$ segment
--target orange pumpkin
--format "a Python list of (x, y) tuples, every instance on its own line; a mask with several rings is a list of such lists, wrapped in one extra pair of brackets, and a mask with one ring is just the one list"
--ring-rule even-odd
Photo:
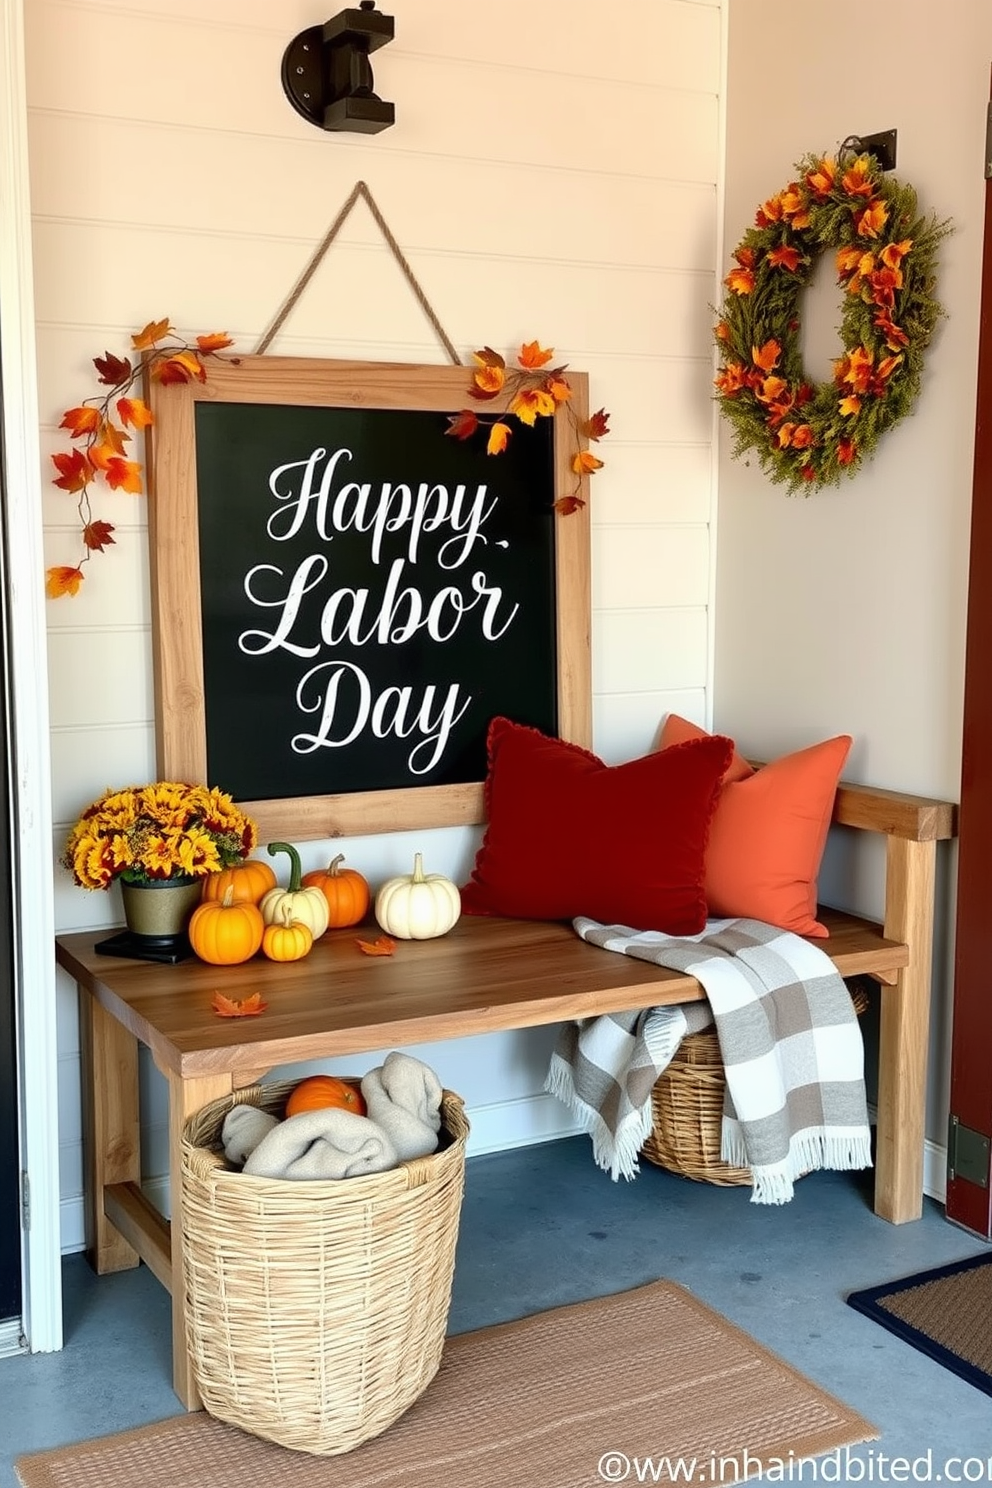
[(356, 870), (339, 867), (344, 861), (344, 855), (339, 854), (323, 869), (313, 870), (302, 877), (303, 886), (321, 888), (328, 905), (330, 927), (344, 927), (356, 924), (362, 920), (368, 909), (370, 901), (370, 888), (364, 877)]
[(294, 919), (291, 906), (285, 902), (276, 910), (276, 918), (265, 926), (261, 943), (262, 952), (268, 959), (278, 962), (288, 962), (301, 959), (307, 955), (313, 946), (314, 937), (310, 928), (300, 920)]
[(359, 1115), (366, 1115), (366, 1105), (358, 1085), (337, 1077), (322, 1075), (307, 1077), (297, 1085), (290, 1094), (286, 1108), (287, 1117), (303, 1112), (329, 1108), (345, 1109)]
[(189, 941), (196, 955), (210, 964), (221, 965), (239, 964), (251, 958), (260, 948), (265, 928), (261, 913), (255, 904), (249, 903), (235, 903), (234, 889), (229, 887), (222, 900), (202, 902), (193, 912), (187, 930)]
[(276, 886), (277, 880), (274, 870), (268, 863), (255, 859), (248, 859), (229, 868), (207, 875), (203, 880), (201, 898), (202, 902), (223, 901), (229, 888), (233, 890), (233, 904), (248, 903), (257, 904), (266, 892)]

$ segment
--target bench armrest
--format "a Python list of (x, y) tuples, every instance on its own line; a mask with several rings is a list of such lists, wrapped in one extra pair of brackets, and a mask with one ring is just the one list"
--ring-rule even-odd
[(841, 781), (838, 787), (832, 820), (835, 824), (872, 831), (912, 841), (933, 841), (954, 838), (957, 833), (957, 806), (949, 802)]

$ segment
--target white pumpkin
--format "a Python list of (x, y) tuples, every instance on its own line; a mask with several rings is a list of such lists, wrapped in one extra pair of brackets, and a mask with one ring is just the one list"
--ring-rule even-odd
[(327, 931), (329, 922), (329, 907), (322, 890), (315, 886), (301, 887), (301, 864), (298, 852), (291, 844), (278, 842), (269, 844), (268, 853), (273, 856), (280, 852), (289, 853), (291, 865), (289, 888), (276, 887), (267, 891), (258, 904), (265, 924), (298, 922), (304, 924), (316, 941)]
[(413, 874), (392, 878), (382, 885), (376, 896), (375, 915), (380, 926), (387, 934), (402, 939), (427, 939), (439, 937), (447, 933), (460, 918), (461, 904), (459, 889), (451, 880), (439, 874), (424, 874), (422, 854), (416, 853)]

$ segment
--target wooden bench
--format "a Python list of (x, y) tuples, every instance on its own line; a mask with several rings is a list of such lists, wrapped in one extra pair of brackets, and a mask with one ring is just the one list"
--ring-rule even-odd
[[(254, 1082), (275, 1066), (567, 1020), (604, 1012), (699, 999), (704, 995), (695, 978), (589, 946), (567, 925), (547, 922), (463, 917), (446, 937), (428, 942), (399, 942), (392, 958), (367, 958), (355, 948), (356, 929), (331, 932), (304, 961), (278, 965), (259, 959), (238, 967), (216, 968), (192, 959), (173, 967), (108, 957), (93, 950), (106, 931), (59, 935), (56, 959), (80, 986), (87, 1254), (98, 1273), (133, 1267), (142, 1258), (173, 1295), (174, 1389), (189, 1408), (198, 1403), (184, 1342), (179, 1146), (185, 1118), (206, 1103)], [(875, 1213), (896, 1224), (921, 1215), (936, 844), (955, 833), (955, 808), (948, 803), (845, 784), (838, 791), (833, 821), (839, 826), (883, 834), (887, 844), (884, 924), (829, 910), (820, 911), (831, 937), (821, 942), (842, 976), (870, 974), (882, 984)], [(169, 1086), (172, 1225), (153, 1208), (140, 1189), (137, 1043), (146, 1044)], [(211, 999), (218, 988), (238, 999), (260, 990), (269, 1007), (262, 1017), (226, 1021), (212, 1014)]]

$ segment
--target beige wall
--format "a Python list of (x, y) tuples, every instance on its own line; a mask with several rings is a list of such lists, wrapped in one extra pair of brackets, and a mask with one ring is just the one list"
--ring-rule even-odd
[[(25, 0), (43, 458), (61, 446), (60, 412), (95, 391), (90, 357), (127, 351), (131, 331), (164, 314), (187, 334), (225, 329), (250, 351), (356, 179), (365, 179), (461, 354), (485, 342), (507, 350), (535, 336), (590, 376), (593, 405), (611, 410), (611, 431), (593, 493), (595, 745), (611, 761), (644, 750), (664, 709), (709, 713), (713, 429), (708, 307), (715, 293), (722, 52), (720, 0), (631, 0), (619, 34), (601, 5), (582, 0), (561, 7), (505, 0), (496, 9), (444, 0), (395, 0), (396, 40), (375, 59), (378, 90), (396, 105), (398, 124), (380, 136), (326, 135), (299, 118), (282, 95), (279, 63), (288, 40), (325, 14), (294, 0)], [(80, 597), (48, 604), (55, 854), (74, 815), (105, 786), (153, 777), (154, 765), (145, 500), (109, 494), (96, 513), (117, 526), (116, 547), (93, 560)], [(363, 206), (357, 208), (273, 350), (302, 355), (436, 361), (444, 355)], [(467, 1094), (480, 1147), (568, 1130), (563, 1110), (540, 1095), (549, 1035), (525, 1032), (427, 1050), (449, 1084)], [(78, 1046), (72, 988), (61, 985), (59, 1011), (64, 1243), (80, 1242)], [(56, 923), (63, 930), (119, 921), (117, 897), (79, 891), (56, 869)], [(44, 520), (48, 563), (74, 563), (78, 550), (70, 499), (52, 486), (46, 464)], [(343, 844), (351, 861), (375, 878), (407, 868), (412, 843), (389, 838)], [(435, 870), (463, 874), (471, 863), (473, 834), (416, 834)], [(164, 1110), (159, 1079), (146, 1067), (145, 1171), (163, 1173)], [(305, 844), (305, 867), (323, 859), (322, 844)]]
[[(984, 186), (983, 155), (992, 45), (992, 10), (985, 0), (958, 0), (944, 25), (930, 0), (908, 0), (896, 7), (859, 8), (846, 25), (832, 0), (730, 0), (724, 265), (761, 201), (791, 180), (793, 163), (808, 152), (835, 149), (848, 134), (898, 128), (897, 175), (916, 186), (922, 208), (952, 219), (956, 229), (942, 251), (938, 293), (947, 313), (928, 356), (922, 395), (913, 417), (889, 433), (855, 481), (806, 499), (787, 497), (752, 467), (730, 460), (724, 441), (719, 474), (715, 721), (750, 751), (779, 752), (843, 730), (855, 736), (847, 773), (855, 780), (958, 799), (964, 642)], [(946, 1126), (953, 853), (943, 863), (928, 1133), (942, 1143)], [(877, 862), (834, 843), (829, 871), (835, 900), (873, 913), (880, 909)], [(807, 368), (826, 376), (840, 309), (826, 281), (812, 296)]]

